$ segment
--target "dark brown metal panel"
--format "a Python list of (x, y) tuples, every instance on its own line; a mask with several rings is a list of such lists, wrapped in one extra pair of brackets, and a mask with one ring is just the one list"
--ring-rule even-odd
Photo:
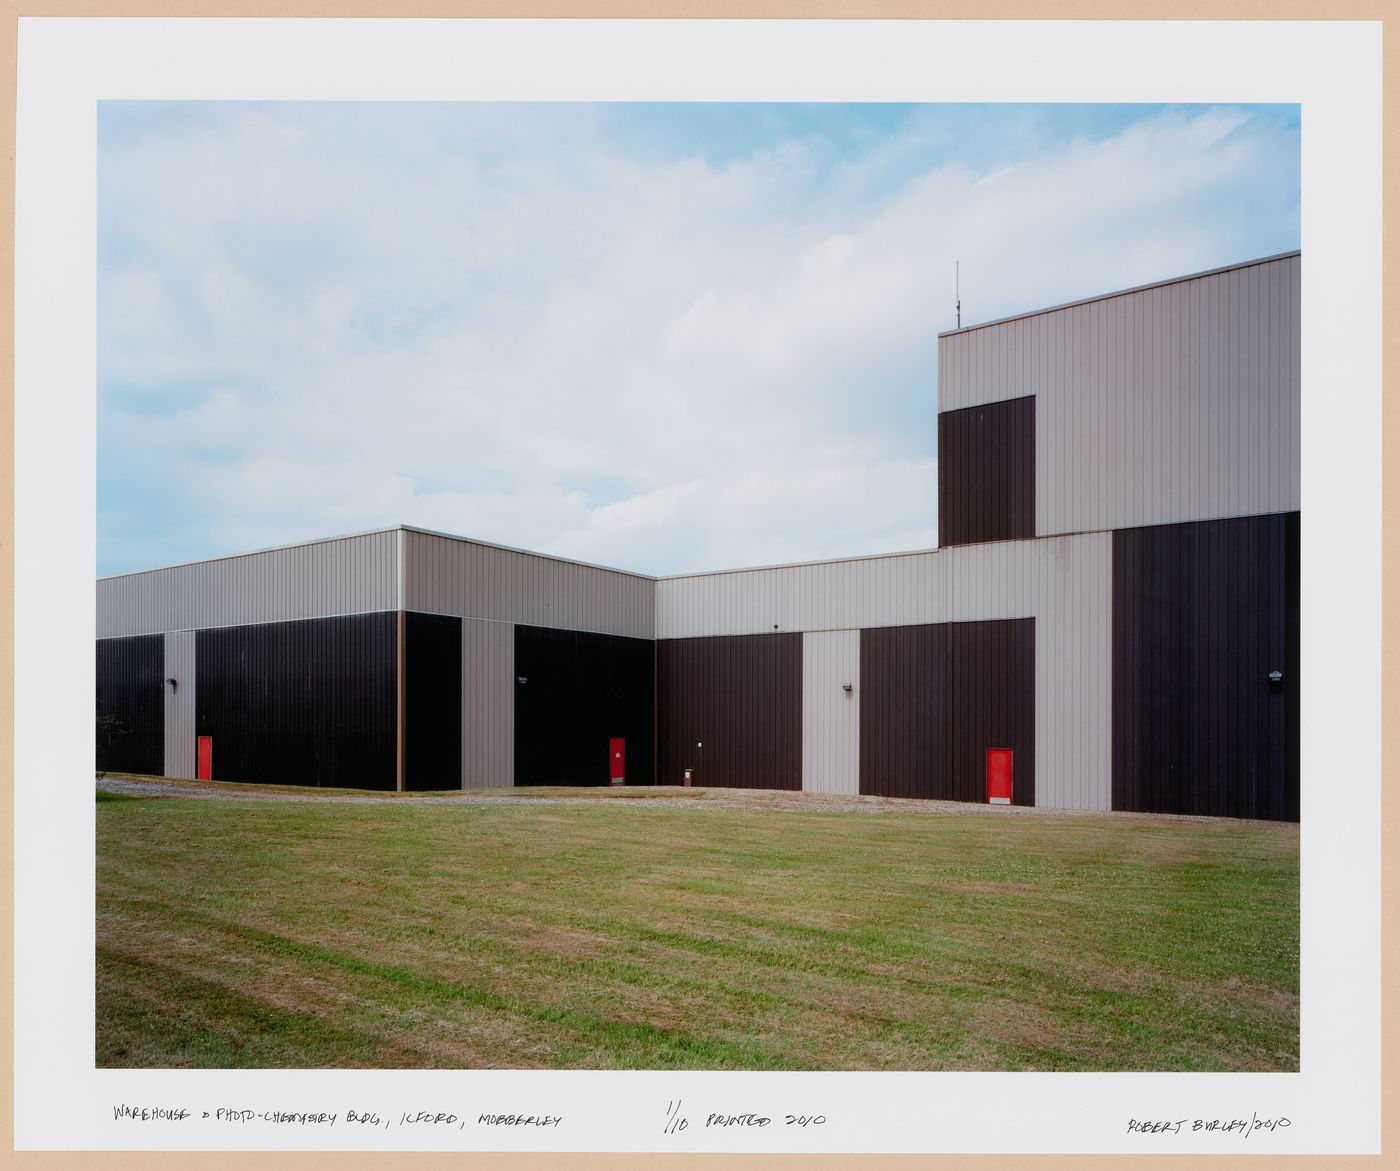
[(96, 768), (102, 771), (163, 775), (164, 769), (164, 635), (159, 634), (96, 640), (96, 700), (98, 717), (112, 717), (117, 723), (105, 722), (98, 727)]
[(408, 612), (405, 616), (404, 725), (406, 790), (440, 790), (461, 788), (462, 702), (462, 621), (459, 617)]
[(204, 630), (196, 632), (196, 733), (213, 738), (213, 776), (219, 780), (393, 790), (396, 782), (396, 704), (397, 616), (393, 611), (369, 614)]
[(986, 802), (986, 750), (1003, 747), (1013, 751), (1014, 803), (1034, 805), (1034, 718), (1035, 696), (1034, 618), (866, 629), (861, 631), (860, 792), (877, 795)]
[(519, 625), (515, 626), (515, 785), (609, 785), (609, 739), (620, 738), (626, 740), (627, 784), (652, 784), (654, 643), (650, 640), (588, 632)]
[(944, 797), (952, 752), (949, 690), (951, 669), (948, 626), (944, 623), (861, 630), (860, 745), (860, 792), (866, 794), (915, 798)]
[(1026, 397), (940, 413), (938, 420), (938, 476), (939, 544), (945, 546), (1035, 536), (1035, 396)]
[[(1299, 723), (1298, 692), (1300, 515), (1287, 514), (1116, 530), (1113, 549), (1113, 809), (1292, 820), (1299, 817)], [(1268, 678), (1275, 670), (1282, 674), (1278, 684)]]
[(686, 768), (694, 769), (694, 784), (702, 786), (801, 790), (802, 782), (802, 634), (793, 632), (664, 640), (657, 643), (660, 784), (681, 784)]
[(1034, 619), (948, 623), (952, 667), (949, 691), (952, 752), (946, 796), (955, 800), (987, 802), (987, 749), (1000, 748), (1013, 750), (1013, 804), (1035, 805), (1035, 686)]

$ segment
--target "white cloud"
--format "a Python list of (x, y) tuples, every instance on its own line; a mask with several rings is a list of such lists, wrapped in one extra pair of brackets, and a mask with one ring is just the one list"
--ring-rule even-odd
[[(978, 320), (1249, 257), (1262, 233), (1296, 233), (1296, 208), (1278, 204), (1279, 185), (1296, 191), (1296, 139), (1233, 110), (1159, 114), (1101, 142), (1077, 140), (982, 173), (954, 159), (889, 180), (916, 152), (897, 136), (834, 164), (822, 144), (788, 140), (727, 165), (625, 156), (580, 115), (570, 137), (533, 110), (484, 147), (444, 146), (451, 117), (367, 112), (357, 134), (345, 112), (269, 106), (106, 149), (102, 162), (101, 371), (110, 496), (152, 466), (173, 477), (186, 513), (202, 515), (210, 552), (402, 521), (645, 571), (664, 572), (918, 547), (935, 544), (936, 331), (952, 326), (952, 261), (961, 259), (964, 321)], [(146, 550), (125, 524), (122, 546), (103, 549), (111, 570), (145, 565)]]

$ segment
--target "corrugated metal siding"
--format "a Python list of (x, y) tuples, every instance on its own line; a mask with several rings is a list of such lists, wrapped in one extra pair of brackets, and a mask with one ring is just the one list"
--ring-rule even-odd
[(665, 579), (658, 581), (658, 634), (663, 639), (771, 632), (775, 623), (784, 631), (812, 631), (1011, 618), (1035, 618), (1036, 730), (1036, 802), (1055, 807), (1109, 809), (1111, 793), (1111, 710), (1112, 536), (1108, 532), (1051, 539), (999, 542), (904, 555)]
[(390, 530), (98, 580), (97, 585), (97, 628), (100, 637), (207, 628), (398, 609), (397, 534)]
[[(1123, 530), (1114, 534), (1113, 804), (1115, 809), (1290, 820), (1299, 818), (1299, 514)], [(1275, 669), (1283, 674), (1281, 685), (1267, 680)]]
[(396, 778), (397, 613), (379, 613), (198, 631), (196, 635), (197, 735), (213, 737), (213, 777), (220, 780), (393, 790)]
[(628, 784), (652, 784), (654, 709), (654, 645), (653, 641), (597, 633), (516, 625), (515, 630), (515, 785), (608, 785), (610, 776), (609, 741), (616, 737), (624, 740)]
[(657, 644), (658, 727), (661, 740), (658, 755), (659, 783), (681, 784), (685, 768), (695, 769), (695, 784), (708, 787), (741, 787), (797, 790), (802, 788), (803, 742), (803, 636), (791, 634), (673, 640)]
[(514, 701), (516, 682), (514, 651), (514, 626), (508, 623), (464, 619), (462, 623), (462, 787), (468, 789), (512, 787), (514, 775)]
[(165, 686), (164, 776), (191, 778), (196, 775), (196, 647), (195, 634), (189, 631), (171, 633), (164, 636), (164, 651), (165, 677), (176, 679), (176, 686)]
[(950, 718), (952, 726), (950, 773), (951, 797), (959, 800), (986, 801), (987, 752), (994, 747), (1013, 751), (1013, 805), (1035, 805), (1035, 688), (1034, 667), (1035, 623), (1033, 619), (950, 623)]
[(1034, 621), (1022, 619), (872, 629), (861, 632), (862, 690), (860, 708), (860, 793), (986, 802), (986, 750), (1002, 747), (1013, 751), (1013, 803), (1035, 804), (1035, 720)]
[(114, 717), (121, 727), (98, 738), (96, 764), (98, 771), (127, 772), (160, 776), (164, 768), (164, 641), (161, 634), (137, 637), (98, 639), (96, 646), (96, 709), (99, 716)]
[(655, 634), (655, 583), (654, 579), (409, 530), (405, 532), (406, 608), (411, 610), (651, 639)]
[(862, 656), (860, 711), (861, 735), (859, 772), (861, 792), (908, 798), (947, 797), (952, 728), (949, 716), (949, 624), (870, 629), (860, 632)]
[(1290, 256), (940, 338), (940, 410), (947, 411), (1034, 394), (1039, 402), (1036, 461), (1036, 534), (1045, 535), (1297, 510), (1300, 506), (1300, 256)]
[(1035, 482), (1036, 398), (1022, 398), (940, 413), (938, 423), (938, 533), (941, 546), (1035, 536)]
[(451, 616), (429, 615), (410, 612), (405, 615), (405, 788), (409, 790), (434, 790), (455, 789), (461, 786), (462, 754), (462, 620)]
[[(843, 794), (859, 793), (860, 679), (860, 635), (858, 631), (806, 632), (802, 645), (803, 695), (803, 739), (802, 788), (808, 791)], [(843, 683), (852, 685), (849, 693), (843, 690)]]

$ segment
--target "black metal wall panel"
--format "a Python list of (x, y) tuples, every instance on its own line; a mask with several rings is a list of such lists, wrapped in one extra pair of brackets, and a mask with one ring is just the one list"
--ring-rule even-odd
[(986, 751), (994, 747), (1013, 750), (1013, 802), (1026, 805), (1035, 804), (1035, 667), (1034, 618), (863, 629), (861, 633), (860, 790), (863, 794), (986, 802)]
[(686, 767), (694, 770), (694, 785), (799, 790), (802, 786), (802, 634), (786, 633), (664, 640), (657, 643), (658, 715), (660, 743), (658, 758), (660, 784), (681, 784)]
[(950, 799), (983, 802), (987, 800), (987, 751), (993, 747), (1013, 750), (1013, 804), (1035, 805), (1035, 619), (1018, 619), (948, 623), (951, 669), (949, 722), (952, 727), (949, 790)]
[(461, 788), (462, 706), (462, 621), (459, 617), (409, 612), (405, 614), (405, 787), (410, 790), (441, 790)]
[(197, 631), (196, 649), (196, 733), (213, 738), (213, 777), (219, 780), (393, 790), (396, 784), (397, 616), (392, 612), (375, 613)]
[(945, 546), (1035, 536), (1035, 396), (1026, 397), (939, 413), (938, 422), (938, 476), (939, 544)]
[[(1291, 820), (1299, 817), (1299, 723), (1298, 692), (1300, 515), (1290, 513), (1115, 531), (1113, 547), (1113, 809)], [(1283, 675), (1280, 684), (1268, 680), (1274, 670)]]
[(862, 793), (911, 798), (945, 796), (951, 756), (949, 630), (947, 623), (862, 629), (860, 656), (860, 789)]
[(164, 769), (164, 635), (159, 634), (96, 640), (96, 688), (97, 716), (114, 718), (120, 726), (98, 725), (96, 768), (102, 771), (163, 775)]
[(653, 640), (586, 632), (519, 625), (515, 626), (515, 785), (609, 785), (609, 740), (625, 739), (626, 784), (652, 784), (654, 773), (653, 733), (654, 649)]

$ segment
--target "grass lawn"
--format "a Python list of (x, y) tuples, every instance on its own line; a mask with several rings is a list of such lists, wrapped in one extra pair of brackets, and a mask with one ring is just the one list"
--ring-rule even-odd
[(264, 802), (158, 797), (102, 801), (97, 808), (97, 1065), (112, 1067), (478, 1067), (776, 1069), (1298, 1070), (1298, 826), (1100, 816), (834, 814), (658, 807), (644, 800), (560, 804)]

